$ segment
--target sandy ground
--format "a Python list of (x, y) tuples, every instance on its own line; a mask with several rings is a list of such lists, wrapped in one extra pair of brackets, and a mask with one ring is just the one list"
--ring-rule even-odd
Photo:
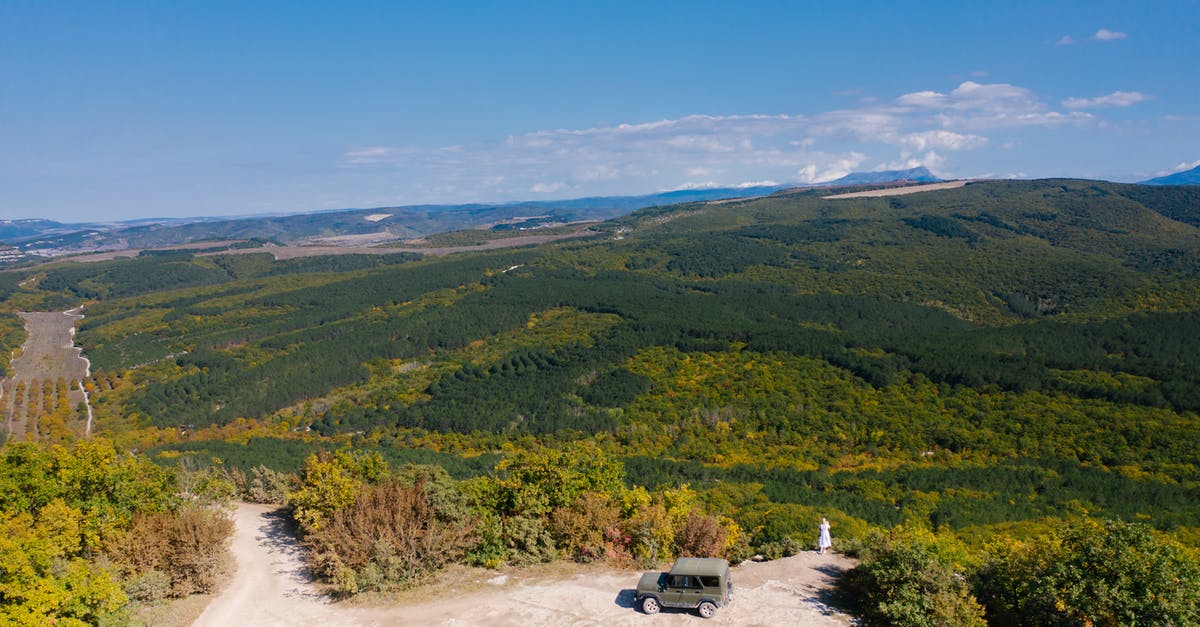
[[(38, 381), (63, 379), (67, 381), (80, 381), (89, 375), (89, 363), (81, 354), (81, 349), (73, 345), (74, 324), (82, 316), (73, 312), (32, 312), (19, 314), (24, 321), (27, 337), (20, 355), (11, 362), (12, 378), (3, 381), (0, 391), (0, 409), (3, 413), (0, 424), (5, 424), (14, 438), (22, 438), (25, 425), (14, 422), (12, 412), (13, 393), (18, 383), (24, 381), (28, 385)], [(68, 398), (72, 406), (83, 400), (82, 392), (72, 391)]]
[(970, 181), (964, 180), (945, 182), (874, 190), (823, 196), (822, 199), (841, 199), (875, 197), (882, 197), (904, 195), (922, 192), (957, 188), (965, 185)]
[(840, 556), (809, 553), (770, 562), (748, 564), (734, 568), (735, 601), (708, 621), (690, 612), (669, 609), (650, 617), (633, 608), (633, 590), (640, 572), (614, 570), (601, 566), (571, 566), (499, 573), (480, 569), (463, 569), (452, 571), (462, 582), (442, 581), (372, 605), (329, 602), (311, 582), (283, 518), (268, 506), (242, 504), (235, 513), (236, 529), (233, 547), (238, 571), (227, 589), (214, 599), (194, 625), (198, 627), (237, 625), (398, 625), (451, 626), (484, 625), (497, 627), (623, 625), (850, 625), (852, 619), (826, 604), (828, 589), (836, 575), (854, 563)]

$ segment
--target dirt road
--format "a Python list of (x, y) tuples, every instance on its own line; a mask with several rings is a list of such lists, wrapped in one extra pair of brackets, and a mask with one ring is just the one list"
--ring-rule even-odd
[(233, 547), (239, 569), (228, 589), (216, 597), (194, 625), (200, 627), (235, 625), (392, 625), (453, 626), (482, 625), (504, 627), (576, 625), (655, 625), (849, 625), (850, 618), (825, 604), (827, 590), (838, 573), (853, 563), (839, 556), (808, 553), (770, 562), (746, 564), (733, 569), (736, 601), (707, 621), (690, 612), (667, 610), (657, 616), (646, 616), (633, 608), (633, 589), (640, 572), (615, 570), (599, 565), (555, 565), (507, 573), (458, 567), (432, 585), (402, 593), (384, 605), (330, 603), (311, 583), (284, 520), (265, 505), (239, 505), (235, 517), (237, 527)]

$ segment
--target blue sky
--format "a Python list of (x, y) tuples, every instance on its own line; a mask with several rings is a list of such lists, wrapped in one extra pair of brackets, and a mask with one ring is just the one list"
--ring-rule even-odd
[(451, 203), (646, 193), (688, 187), (823, 181), (849, 172), (925, 165), (943, 177), (1074, 177), (1138, 180), (1200, 164), (1200, 1), (1086, 2), (353, 2), (72, 2), (4, 0), (0, 3), (0, 218), (39, 217), (67, 221), (260, 213), (424, 203)]

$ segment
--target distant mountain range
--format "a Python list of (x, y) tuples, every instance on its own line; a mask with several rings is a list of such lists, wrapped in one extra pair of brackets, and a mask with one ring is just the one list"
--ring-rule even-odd
[(585, 197), (576, 199), (488, 204), (424, 205), (337, 210), (285, 215), (239, 217), (235, 218), (145, 219), (124, 222), (70, 224), (41, 219), (0, 221), (0, 241), (32, 256), (50, 257), (98, 251), (153, 248), (198, 241), (258, 238), (287, 244), (329, 242), (331, 238), (354, 238), (362, 244), (409, 239), (455, 230), (486, 228), (535, 228), (565, 223), (608, 219), (648, 207), (733, 198), (761, 196), (799, 187), (839, 187), (904, 182), (935, 182), (941, 180), (923, 167), (904, 170), (853, 173), (833, 181), (812, 185), (774, 185), (677, 190), (638, 196)]
[(1200, 166), (1187, 170), (1174, 173), (1170, 175), (1150, 179), (1142, 182), (1142, 184), (1151, 185), (1200, 185)]

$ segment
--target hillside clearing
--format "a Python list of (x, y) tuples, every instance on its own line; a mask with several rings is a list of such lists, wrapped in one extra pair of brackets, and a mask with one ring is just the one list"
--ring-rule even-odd
[[(27, 336), (20, 355), (11, 362), (13, 376), (4, 381), (0, 396), (4, 423), (12, 438), (20, 439), (27, 433), (36, 436), (38, 415), (43, 412), (30, 401), (31, 390), (38, 389), (47, 381), (55, 385), (69, 384), (83, 380), (89, 373), (89, 364), (73, 341), (76, 321), (83, 316), (73, 312), (32, 312), (19, 314), (25, 325)], [(87, 400), (81, 389), (71, 389), (66, 395), (69, 409)]]
[(931, 191), (950, 189), (962, 187), (971, 181), (965, 180), (953, 181), (912, 186), (890, 188), (822, 196), (822, 199), (843, 199), (896, 196)]

